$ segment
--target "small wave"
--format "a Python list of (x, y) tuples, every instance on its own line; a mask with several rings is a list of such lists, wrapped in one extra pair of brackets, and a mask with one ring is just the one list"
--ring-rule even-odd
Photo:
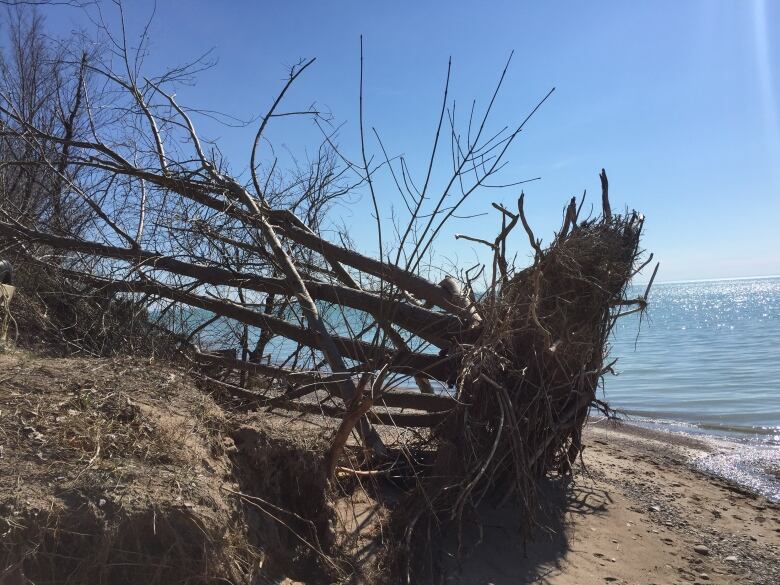
[(633, 414), (625, 419), (628, 424), (684, 437), (694, 438), (706, 445), (706, 451), (695, 449), (690, 454), (690, 463), (694, 469), (726, 480), (753, 492), (759, 494), (776, 503), (780, 503), (780, 429), (748, 426), (693, 423), (655, 416), (650, 417)]
[(683, 421), (673, 417), (671, 413), (656, 412), (624, 409), (617, 411), (626, 417), (627, 422), (635, 423), (640, 425), (668, 431), (710, 435), (741, 441), (761, 443), (780, 446), (780, 426), (741, 425), (730, 423), (698, 422)]
[(759, 494), (776, 503), (780, 503), (780, 448), (764, 448), (753, 446), (744, 446), (731, 452), (725, 451), (710, 454), (699, 457), (692, 462), (694, 467), (700, 470), (726, 479)]

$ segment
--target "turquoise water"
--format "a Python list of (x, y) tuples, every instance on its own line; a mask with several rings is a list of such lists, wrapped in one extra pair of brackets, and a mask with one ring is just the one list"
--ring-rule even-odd
[(712, 432), (723, 435), (750, 436), (761, 442), (780, 445), (780, 277), (757, 278), (656, 284), (650, 294), (648, 312), (640, 319), (639, 315), (626, 316), (616, 327), (611, 356), (619, 359), (617, 366), (618, 376), (606, 378), (605, 395), (612, 406), (632, 415), (677, 429)]

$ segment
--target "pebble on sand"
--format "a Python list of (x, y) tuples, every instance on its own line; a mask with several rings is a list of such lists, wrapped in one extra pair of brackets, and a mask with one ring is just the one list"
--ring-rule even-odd
[(699, 554), (704, 555), (709, 555), (709, 548), (701, 544), (698, 544), (694, 546), (694, 551)]

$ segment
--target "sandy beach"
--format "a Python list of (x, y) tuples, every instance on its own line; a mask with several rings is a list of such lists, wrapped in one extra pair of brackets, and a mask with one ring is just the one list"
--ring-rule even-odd
[[(259, 477), (277, 478), (285, 493), (302, 495), (283, 476), (277, 460), (272, 474), (246, 476), (251, 480), (241, 488), (241, 473), (270, 466), (251, 458), (267, 452), (253, 448), (270, 418), (283, 421), (282, 427), (318, 423), (310, 416), (252, 413), (229, 424), (223, 412), (180, 371), (135, 360), (52, 359), (15, 351), (0, 358), (6, 381), (0, 389), (0, 410), (4, 439), (0, 457), (0, 509), (7, 529), (29, 523), (34, 530), (23, 542), (41, 547), (50, 521), (60, 526), (48, 548), (75, 545), (86, 555), (92, 548), (91, 541), (63, 540), (62, 526), (69, 522), (118, 539), (124, 528), (137, 537), (155, 541), (150, 511), (186, 532), (190, 517), (221, 534), (231, 510), (241, 519), (238, 502), (227, 495), (258, 487)], [(569, 490), (551, 486), (542, 499), (545, 506), (534, 540), (524, 549), (511, 510), (481, 510), (481, 529), (464, 535), (461, 562), (456, 561), (457, 538), (441, 543), (447, 583), (468, 585), (541, 583), (550, 585), (627, 584), (777, 584), (780, 580), (780, 507), (738, 487), (696, 471), (689, 464), (691, 457), (711, 447), (700, 440), (626, 425), (589, 424), (586, 431), (584, 456)], [(382, 547), (381, 532), (370, 527), (381, 515), (370, 515), (353, 525), (346, 537), (371, 543), (368, 556), (354, 557), (359, 575), (378, 577), (371, 567)], [(11, 564), (0, 571), (0, 583), (29, 584)], [(297, 452), (290, 443), (290, 452), (319, 462), (323, 446)], [(256, 537), (266, 539), (278, 529), (272, 521)], [(63, 580), (75, 569), (67, 563), (56, 566)], [(277, 578), (261, 582), (290, 584), (310, 581)], [(364, 512), (377, 511), (375, 502), (361, 499)], [(102, 428), (101, 451), (90, 442)], [(237, 540), (246, 530), (239, 525), (229, 527)], [(199, 551), (203, 544), (199, 536), (192, 541)], [(333, 425), (333, 419), (322, 418), (319, 425)], [(343, 503), (360, 500), (358, 491)], [(206, 538), (213, 549), (221, 540)], [(262, 497), (280, 497), (272, 491)]]
[(504, 585), (522, 583), (540, 583), (552, 585), (625, 584), (658, 585), (692, 583), (709, 584), (747, 583), (772, 585), (780, 583), (780, 507), (727, 482), (693, 470), (687, 463), (692, 453), (708, 447), (699, 441), (625, 425), (594, 425), (588, 429), (583, 467), (577, 474), (574, 489), (565, 502), (565, 513), (554, 533), (541, 533), (525, 552), (519, 547), (507, 546), (510, 538), (501, 512), (495, 512), (495, 524), (486, 527), (483, 541), (463, 565), (461, 574), (452, 583)]

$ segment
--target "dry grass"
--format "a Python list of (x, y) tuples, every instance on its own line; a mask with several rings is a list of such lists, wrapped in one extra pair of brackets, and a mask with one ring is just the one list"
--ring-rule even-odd
[(0, 551), (0, 580), (26, 577), (36, 583), (247, 583), (262, 555), (249, 544), (241, 504), (219, 486), (235, 486), (230, 480), (231, 467), (225, 452), (225, 416), (208, 398), (189, 385), (181, 373), (170, 368), (150, 367), (148, 361), (125, 359), (106, 360), (45, 358), (18, 351), (0, 355), (0, 444), (4, 450), (0, 459), (0, 530), (3, 535)]
[(0, 355), (0, 583), (109, 583), (113, 584), (180, 583), (277, 583), (289, 578), (310, 583), (372, 582), (378, 575), (374, 558), (386, 515), (379, 504), (355, 483), (343, 482), (340, 491), (329, 486), (324, 458), (338, 421), (327, 417), (224, 411), (182, 369), (135, 358), (58, 358), (15, 349)]
[(4, 257), (10, 259), (16, 268), (16, 291), (9, 313), (8, 338), (20, 346), (33, 347), (39, 351), (55, 355), (115, 356), (123, 355), (171, 357), (177, 348), (177, 341), (153, 326), (148, 319), (147, 307), (144, 303), (113, 299), (102, 293), (72, 282), (59, 273), (56, 267), (40, 265), (26, 256), (17, 257), (7, 253)]

